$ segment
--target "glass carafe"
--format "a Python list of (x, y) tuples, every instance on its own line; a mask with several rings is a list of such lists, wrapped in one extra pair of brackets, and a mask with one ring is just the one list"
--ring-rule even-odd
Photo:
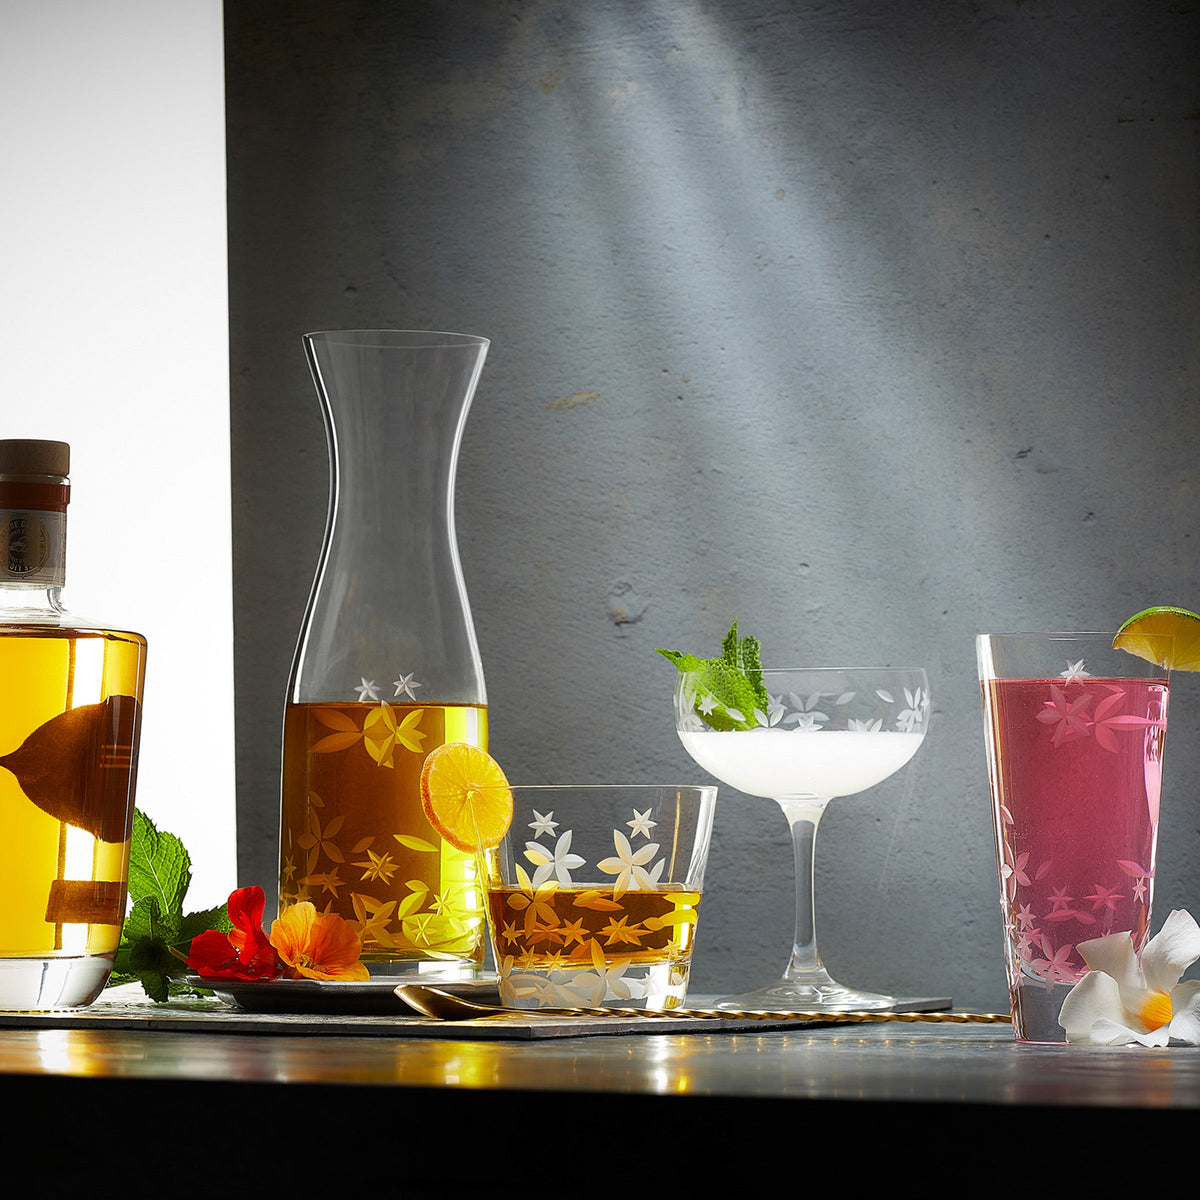
[(423, 815), (419, 776), (427, 753), (442, 742), (467, 742), (487, 749), (487, 715), (484, 679), (456, 545), (454, 518), (455, 472), (462, 431), (489, 345), (485, 338), (458, 334), (368, 330), (308, 333), (303, 340), (325, 423), (330, 461), (330, 499), (325, 537), (289, 681), (284, 721), (280, 853), (280, 907), (306, 899), (355, 923), (371, 976), (416, 973), (463, 979), (479, 973), (485, 946), (482, 900), (473, 858), (445, 844)]

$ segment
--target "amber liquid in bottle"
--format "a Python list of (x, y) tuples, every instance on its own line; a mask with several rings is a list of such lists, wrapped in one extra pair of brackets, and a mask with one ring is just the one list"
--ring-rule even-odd
[(136, 765), (138, 704), (146, 641), (137, 634), (87, 630), (0, 627), (0, 823), (4, 869), (0, 874), (0, 954), (7, 956), (111, 955), (117, 947), (125, 906), (132, 791)]

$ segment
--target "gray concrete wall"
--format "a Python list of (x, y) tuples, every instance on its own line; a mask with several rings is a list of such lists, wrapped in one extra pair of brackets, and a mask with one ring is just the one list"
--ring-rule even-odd
[[(774, 663), (925, 663), (936, 707), (931, 734), (911, 766), (872, 792), (831, 805), (818, 842), (818, 933), (830, 969), (848, 982), (992, 1007), (1006, 1004), (973, 637), (983, 629), (1110, 628), (1151, 602), (1199, 607), (1196, 458), (1199, 448), (1196, 8), (1131, 0), (944, 3), (567, 2), (385, 4), (294, 2), (226, 5), (240, 879), (270, 885), (275, 867), (280, 716), (286, 679), (324, 525), (325, 438), (298, 339), (307, 329), (381, 326), (478, 332), (494, 341), (461, 449), (458, 536), (490, 693), (493, 751), (514, 782), (696, 780), (671, 721), (672, 671), (655, 646), (714, 652), (733, 617), (759, 636)], [(775, 978), (790, 942), (792, 873), (786, 825), (776, 806), (725, 790), (720, 800), (692, 987), (720, 992)], [(1156, 908), (1200, 907), (1200, 685), (1177, 676), (1168, 744)]]

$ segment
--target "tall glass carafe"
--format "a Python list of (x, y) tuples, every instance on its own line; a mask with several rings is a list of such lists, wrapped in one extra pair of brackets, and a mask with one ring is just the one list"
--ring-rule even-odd
[(459, 334), (369, 330), (310, 333), (303, 340), (326, 427), (330, 464), (330, 500), (325, 538), (290, 677), (284, 718), (279, 907), (306, 899), (351, 921), (360, 933), (364, 960), (373, 976), (419, 973), (459, 979), (477, 974), (483, 960), (485, 931), (482, 900), (472, 857), (447, 845), (423, 816), (419, 779), (426, 754), (445, 741), (487, 746), (487, 713), (483, 674), (458, 555), (454, 521), (454, 484), (461, 434), (489, 345), (485, 338)]

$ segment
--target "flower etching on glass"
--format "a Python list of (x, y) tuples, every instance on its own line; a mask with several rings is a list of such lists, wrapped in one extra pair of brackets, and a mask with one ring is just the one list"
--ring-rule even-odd
[[(360, 936), (365, 952), (390, 954), (416, 950), (449, 956), (482, 952), (483, 916), (473, 863), (454, 874), (443, 866), (444, 845), (416, 806), (389, 799), (405, 794), (431, 746), (444, 735), (442, 708), (414, 701), (422, 685), (411, 671), (393, 669), (362, 677), (353, 690), (359, 701), (306, 706), (312, 734), (307, 744), (306, 789), (282, 825), (281, 900), (294, 905), (309, 900), (319, 909), (338, 908)], [(364, 795), (389, 797), (370, 808), (358, 801)]]
[(1032, 696), (1029, 717), (1045, 731), (1033, 738), (1023, 755), (1038, 756), (1037, 778), (1044, 788), (1060, 769), (1063, 781), (1095, 778), (1100, 791), (1110, 776), (1103, 760), (1118, 755), (1113, 767), (1128, 759), (1128, 770), (1145, 789), (1147, 810), (1143, 815), (1146, 841), (1120, 841), (1090, 843), (1084, 853), (1058, 845), (1058, 852), (1048, 857), (1040, 850), (1036, 859), (1015, 840), (1019, 824), (1039, 821), (1037, 804), (1017, 822), (1006, 803), (997, 802), (996, 815), (1000, 845), (1000, 871), (1009, 949), (1025, 977), (1049, 988), (1058, 983), (1076, 983), (1086, 966), (1078, 947), (1081, 936), (1107, 935), (1131, 921), (1140, 939), (1145, 936), (1153, 874), (1153, 831), (1157, 822), (1157, 790), (1166, 710), (1155, 694), (1135, 701), (1122, 682), (1092, 677), (1082, 660), (1068, 663), (1058, 677)]
[(491, 915), (501, 993), (507, 1004), (534, 1001), (540, 1006), (593, 1006), (614, 1000), (644, 999), (657, 973), (664, 972), (681, 995), (686, 982), (698, 896), (662, 883), (667, 860), (659, 857), (660, 843), (650, 840), (656, 825), (652, 810), (633, 811), (623, 827), (610, 830), (614, 853), (593, 862), (593, 869), (614, 878), (605, 887), (574, 882), (589, 864), (578, 852), (574, 829), (562, 830), (553, 812), (534, 811), (526, 825), (533, 835), (521, 851), (528, 865), (514, 864), (515, 886), (493, 893)]
[(1055, 746), (1078, 737), (1093, 737), (1102, 748), (1110, 752), (1118, 751), (1117, 733), (1129, 731), (1143, 731), (1148, 728), (1165, 729), (1165, 721), (1136, 714), (1120, 713), (1120, 709), (1126, 698), (1126, 689), (1117, 683), (1099, 684), (1099, 691), (1088, 689), (1068, 698), (1065, 688), (1072, 683), (1081, 683), (1092, 678), (1080, 660), (1061, 673), (1064, 683), (1063, 688), (1050, 684), (1050, 693), (1036, 719), (1052, 728), (1052, 741)]
[[(754, 718), (758, 728), (794, 727), (796, 732), (842, 729), (871, 732), (887, 729), (908, 733), (920, 733), (925, 729), (930, 709), (929, 697), (922, 688), (904, 690), (902, 702), (886, 690), (875, 690), (865, 706), (854, 706), (858, 695), (854, 691), (834, 692), (816, 692), (803, 696), (793, 692), (778, 696), (770, 695), (767, 710), (754, 709)], [(893, 715), (879, 715), (879, 702), (897, 710)], [(853, 715), (856, 711), (870, 715)]]

